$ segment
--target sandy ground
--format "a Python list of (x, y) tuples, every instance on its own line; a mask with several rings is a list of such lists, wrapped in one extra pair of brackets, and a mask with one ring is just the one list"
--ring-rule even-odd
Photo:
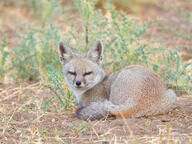
[(100, 143), (105, 142), (114, 143), (115, 141), (118, 143), (166, 143), (167, 141), (170, 143), (176, 143), (189, 144), (192, 140), (192, 98), (186, 96), (178, 97), (177, 101), (170, 112), (166, 114), (147, 117), (124, 119), (110, 119), (101, 121), (85, 122), (74, 117), (74, 110), (62, 110), (55, 101), (49, 104), (47, 110), (42, 110), (41, 107), (42, 101), (53, 96), (51, 92), (43, 87), (40, 83), (35, 83), (33, 84), (27, 84), (23, 87), (17, 86), (9, 87), (1, 91), (0, 102), (0, 115), (1, 119), (0, 126), (0, 142), (8, 144), (29, 142), (33, 143), (37, 142), (48, 143), (57, 143), (61, 142), (72, 143)]

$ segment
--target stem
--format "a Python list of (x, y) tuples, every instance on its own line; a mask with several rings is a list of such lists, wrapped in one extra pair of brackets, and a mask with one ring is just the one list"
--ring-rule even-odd
[(88, 48), (89, 39), (88, 38), (88, 21), (85, 27), (85, 32), (86, 30), (85, 36), (86, 48)]

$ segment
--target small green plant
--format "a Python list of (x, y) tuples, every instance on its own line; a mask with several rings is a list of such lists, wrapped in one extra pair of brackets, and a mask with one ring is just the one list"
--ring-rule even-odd
[(33, 80), (37, 79), (37, 77), (39, 74), (37, 67), (37, 64), (35, 60), (36, 51), (35, 50), (36, 41), (35, 40), (35, 30), (32, 30), (24, 35), (24, 36), (19, 35), (19, 37), (21, 40), (21, 41), (15, 49), (10, 52), (11, 58), (11, 69), (13, 73), (11, 74), (12, 76), (16, 81), (22, 79)]
[(161, 70), (161, 74), (164, 78), (165, 81), (167, 85), (174, 88), (179, 92), (181, 93), (186, 92), (190, 94), (192, 94), (192, 67), (191, 69), (192, 63), (190, 62), (182, 62), (180, 56), (176, 50), (174, 51), (168, 50), (165, 54), (164, 52), (163, 61), (164, 63)]
[(60, 38), (57, 28), (52, 25), (50, 25), (50, 27), (44, 31), (40, 31), (37, 35), (40, 40), (36, 45), (36, 59), (35, 59), (38, 66), (38, 68), (41, 78), (41, 80), (47, 80), (47, 70), (49, 65), (53, 65), (55, 69), (60, 70), (60, 63), (58, 57), (57, 48), (58, 42)]
[(86, 122), (82, 122), (84, 123), (80, 123), (78, 127), (73, 125), (74, 124), (69, 124), (68, 127), (75, 133), (79, 133), (86, 129), (88, 125), (88, 123)]
[(72, 93), (68, 90), (70, 89), (66, 89), (66, 91), (64, 91), (63, 85), (64, 81), (62, 72), (60, 71), (55, 70), (54, 68), (50, 66), (48, 69), (48, 80), (50, 83), (50, 84), (46, 86), (54, 93), (60, 105), (65, 109), (71, 108), (72, 106), (73, 98)]
[[(112, 11), (111, 9), (112, 26), (115, 31), (112, 31), (108, 30), (110, 33), (107, 35), (111, 35), (111, 39), (107, 45), (105, 46), (106, 50), (106, 53), (110, 54), (113, 58), (106, 63), (111, 64), (113, 64), (113, 70), (116, 70), (123, 67), (127, 65), (134, 64), (138, 63), (148, 65), (148, 62), (150, 57), (155, 51), (150, 48), (150, 50), (146, 49), (148, 45), (148, 43), (140, 43), (140, 38), (146, 31), (148, 26), (155, 22), (156, 21), (150, 21), (146, 23), (139, 23), (141, 24), (136, 23), (135, 19), (131, 18), (128, 18), (126, 14), (122, 13), (118, 16), (113, 9)], [(106, 58), (110, 56), (106, 54)]]
[(43, 100), (41, 104), (41, 109), (43, 110), (47, 110), (48, 104), (52, 103), (53, 96), (52, 98), (51, 96), (51, 98)]
[(47, 74), (46, 76), (48, 65), (52, 64), (56, 67), (54, 68), (59, 68), (59, 62), (57, 54), (57, 44), (60, 37), (56, 28), (52, 25), (49, 25), (51, 26), (43, 30), (35, 29), (30, 29), (27, 33), (23, 35), (19, 35), (20, 40), (21, 40), (17, 47), (13, 49), (10, 51), (11, 59), (11, 64), (10, 69), (12, 72), (11, 76), (17, 81), (20, 80), (37, 80), (41, 79), (45, 80), (47, 78)]
[(4, 79), (5, 75), (8, 70), (6, 66), (7, 56), (8, 58), (9, 53), (6, 49), (7, 45), (6, 38), (3, 34), (0, 50), (0, 83), (4, 83)]

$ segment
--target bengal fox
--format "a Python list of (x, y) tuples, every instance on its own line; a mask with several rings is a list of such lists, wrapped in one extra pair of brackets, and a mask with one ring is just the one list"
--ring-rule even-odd
[(64, 75), (65, 80), (73, 92), (79, 105), (79, 107), (76, 111), (76, 117), (80, 119), (87, 120), (93, 120), (100, 119), (108, 115), (112, 115), (118, 117), (137, 117), (158, 114), (167, 112), (176, 99), (176, 95), (173, 90), (167, 89), (162, 79), (156, 73), (149, 69), (143, 66), (136, 65), (132, 65), (124, 68), (116, 72), (106, 75), (102, 68), (103, 46), (101, 41), (97, 40), (89, 51), (85, 54), (81, 54), (73, 53), (69, 47), (62, 42), (59, 43), (59, 52), (60, 60), (62, 64), (62, 68)]

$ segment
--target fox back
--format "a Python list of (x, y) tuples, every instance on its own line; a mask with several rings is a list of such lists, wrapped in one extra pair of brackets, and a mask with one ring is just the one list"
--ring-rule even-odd
[(85, 54), (77, 54), (72, 52), (71, 49), (61, 42), (59, 45), (59, 54), (61, 62), (63, 66), (63, 71), (65, 79), (75, 96), (77, 102), (80, 106), (76, 112), (76, 116), (81, 119), (88, 120), (100, 119), (108, 115), (114, 115), (117, 117), (137, 117), (147, 115), (151, 115), (166, 112), (171, 106), (174, 102), (176, 98), (175, 94), (172, 90), (168, 90), (162, 79), (154, 72), (143, 66), (134, 65), (126, 67), (112, 74), (106, 75), (102, 68), (103, 47), (101, 41), (96, 41), (92, 48)]

